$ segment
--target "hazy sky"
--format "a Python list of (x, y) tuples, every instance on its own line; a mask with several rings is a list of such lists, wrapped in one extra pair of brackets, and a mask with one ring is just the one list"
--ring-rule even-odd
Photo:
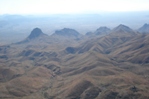
[(58, 14), (75, 13), (87, 13), (94, 12), (94, 13), (106, 11), (110, 12), (117, 11), (149, 11), (149, 0), (0, 0), (0, 14)]

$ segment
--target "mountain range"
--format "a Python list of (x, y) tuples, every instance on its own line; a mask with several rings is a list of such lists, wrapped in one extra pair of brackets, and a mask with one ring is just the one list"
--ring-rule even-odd
[(125, 25), (121, 24), (113, 29), (109, 29), (108, 27), (99, 27), (95, 32), (91, 32), (84, 35), (73, 29), (67, 28), (57, 30), (50, 36), (42, 32), (41, 28), (35, 28), (31, 31), (30, 35), (23, 40), (19, 42), (11, 44), (5, 45), (0, 46), (0, 98), (3, 99), (149, 99), (149, 66), (148, 68), (149, 61), (149, 33), (140, 31), (147, 31), (148, 26), (146, 24), (138, 30), (134, 30)]

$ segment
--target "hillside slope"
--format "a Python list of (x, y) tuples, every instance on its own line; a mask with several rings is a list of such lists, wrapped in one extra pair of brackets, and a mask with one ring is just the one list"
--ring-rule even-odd
[(65, 32), (62, 28), (61, 33), (66, 35), (53, 34), (52, 36), (45, 35), (40, 29), (36, 28), (32, 31), (30, 35), (24, 40), (18, 43), (7, 45), (0, 46), (0, 98), (5, 99), (148, 99), (149, 97), (149, 66), (148, 68), (149, 59), (148, 55), (149, 47), (148, 45), (149, 35), (138, 34), (128, 27), (124, 25), (120, 25), (114, 28), (108, 35), (89, 38), (82, 37), (77, 31), (71, 30), (65, 34), (66, 30)]

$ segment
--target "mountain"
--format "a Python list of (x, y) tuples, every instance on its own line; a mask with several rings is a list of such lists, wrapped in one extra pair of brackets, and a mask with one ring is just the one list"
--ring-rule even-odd
[(42, 29), (36, 28), (32, 30), (31, 33), (27, 38), (30, 39), (34, 39), (42, 35), (44, 35), (44, 33), (40, 30)]
[(24, 43), (32, 41), (39, 42), (39, 41), (43, 42), (47, 42), (49, 38), (49, 36), (43, 33), (41, 29), (39, 28), (34, 28), (31, 32), (29, 36), (24, 40), (17, 43), (17, 44), (22, 43)]
[[(109, 34), (104, 36), (96, 36), (98, 37), (94, 36), (96, 35), (92, 36), (92, 39), (89, 39), (76, 48), (74, 48), (74, 51), (79, 53), (83, 53), (87, 51), (96, 51), (102, 53), (110, 53), (110, 49), (111, 49), (115, 46), (121, 45), (122, 44), (130, 40), (138, 35), (137, 33), (136, 33), (131, 29), (127, 26), (120, 24), (122, 25), (120, 25), (116, 27), (112, 30), (111, 30)], [(101, 29), (106, 30), (102, 28), (99, 29), (103, 30)], [(107, 30), (109, 30), (109, 29), (105, 29)]]
[(111, 30), (108, 28), (104, 26), (103, 27), (99, 27), (95, 32), (87, 32), (86, 35), (89, 36), (96, 36), (94, 35), (99, 36), (104, 36), (110, 33)]
[(116, 27), (111, 31), (116, 34), (120, 34), (120, 33), (124, 35), (126, 34), (129, 35), (135, 35), (136, 34), (132, 29), (125, 25), (121, 24), (120, 25)]
[(149, 33), (149, 24), (145, 23), (147, 24), (145, 24), (140, 28), (137, 30), (141, 33)]
[(109, 28), (105, 27), (101, 27), (97, 29), (94, 33), (97, 35), (105, 35), (109, 34), (110, 30)]
[(53, 37), (57, 37), (68, 38), (72, 38), (76, 39), (81, 37), (81, 34), (75, 30), (73, 29), (67, 28), (63, 28), (65, 29), (57, 30), (56, 30), (54, 34), (52, 34)]

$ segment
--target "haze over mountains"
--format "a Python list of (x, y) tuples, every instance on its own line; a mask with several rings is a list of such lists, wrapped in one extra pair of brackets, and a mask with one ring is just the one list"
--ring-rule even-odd
[(0, 42), (4, 44), (14, 43), (20, 41), (29, 35), (30, 31), (32, 31), (32, 29), (36, 27), (40, 27), (44, 33), (48, 34), (49, 35), (53, 34), (56, 31), (54, 30), (59, 30), (65, 28), (71, 28), (76, 30), (80, 33), (82, 34), (86, 34), (88, 32), (95, 32), (95, 30), (102, 26), (106, 26), (111, 29), (112, 29), (118, 25), (119, 24), (124, 24), (130, 27), (135, 30), (136, 30), (142, 26), (142, 24), (147, 23), (149, 19), (148, 11), (140, 12), (105, 12), (95, 13), (75, 14), (63, 14), (43, 15), (7, 15), (9, 14), (4, 15), (0, 15)]
[(5, 99), (148, 99), (149, 97), (149, 66), (148, 68), (149, 60), (149, 37), (148, 26), (147, 24), (143, 25), (140, 29), (136, 30), (132, 29), (125, 25), (121, 24), (112, 29), (107, 28), (109, 27), (102, 26), (96, 29), (92, 32), (83, 35), (74, 29), (69, 28), (65, 27), (65, 28), (56, 30), (53, 34), (49, 35), (45, 34), (40, 27), (35, 27), (25, 39), (25, 37), (17, 43), (9, 44), (0, 46), (0, 98)]

